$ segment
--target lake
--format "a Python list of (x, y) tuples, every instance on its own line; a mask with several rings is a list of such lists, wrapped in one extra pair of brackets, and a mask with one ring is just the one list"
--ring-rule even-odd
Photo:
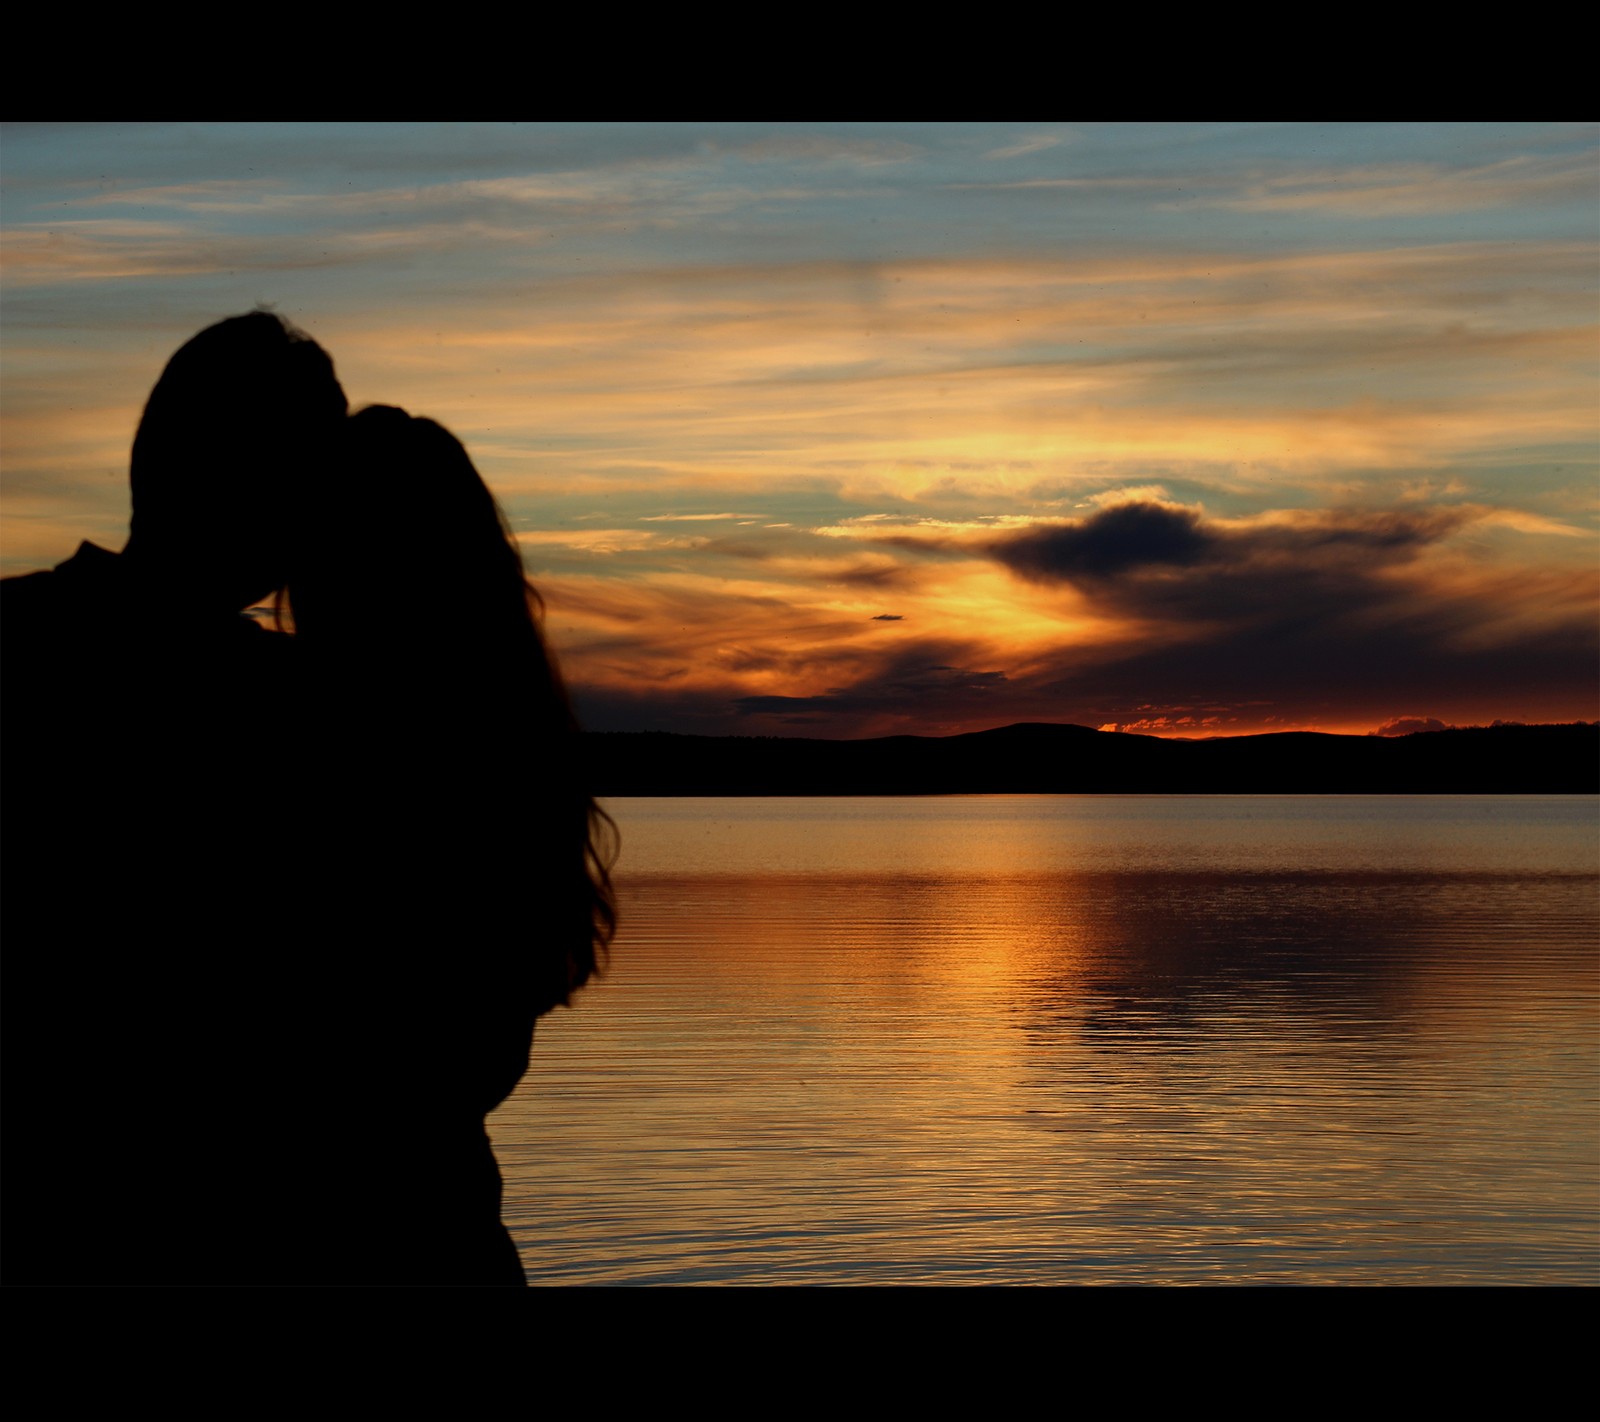
[(1600, 816), (1592, 797), (962, 797), (615, 800), (607, 803), (622, 828), (621, 927), (608, 976), (539, 1024), (529, 1075), (490, 1124), (506, 1178), (505, 1216), (533, 1284), (1596, 1284), (1600, 1278)]

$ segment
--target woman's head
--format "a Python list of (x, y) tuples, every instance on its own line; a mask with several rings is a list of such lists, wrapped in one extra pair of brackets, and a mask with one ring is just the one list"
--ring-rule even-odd
[[(515, 871), (524, 879), (542, 881), (551, 896), (552, 951), (536, 967), (541, 1005), (563, 1002), (596, 970), (615, 925), (609, 877), (611, 823), (595, 805), (582, 778), (575, 723), (555, 662), (540, 631), (540, 605), (499, 507), (459, 441), (439, 424), (392, 407), (373, 406), (347, 420), (327, 501), (300, 541), (286, 594), (297, 637), (317, 667), (326, 710), (336, 708), (373, 743), (387, 744), (419, 785), (431, 776), (439, 797), (479, 840), (482, 863), (509, 863), (506, 854), (532, 856)], [(538, 778), (522, 800), (503, 772), (516, 761), (538, 766)]]
[(389, 406), (371, 406), (346, 421), (329, 486), (316, 518), (303, 530), (287, 591), (297, 630), (314, 639), (330, 636), (383, 640), (396, 635), (415, 645), (510, 638), (530, 623), (528, 587), (519, 554), (496, 503), (459, 441), (439, 424)]

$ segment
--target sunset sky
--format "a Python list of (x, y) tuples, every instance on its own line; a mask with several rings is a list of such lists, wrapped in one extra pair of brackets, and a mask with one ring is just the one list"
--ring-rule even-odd
[[(514, 524), (585, 723), (598, 729), (799, 735), (947, 734), (1028, 720), (1196, 735), (1302, 728), (1365, 733), (1400, 719), (1586, 721), (1599, 715), (1600, 131), (1591, 125), (787, 124), (751, 125), (9, 125), (0, 130), (0, 376), (5, 574), (58, 563), (85, 538), (120, 549), (128, 520), (127, 454), (142, 403), (169, 354), (203, 326), (266, 302), (328, 348), (353, 405), (386, 402), (438, 419), (462, 438)], [(373, 614), (399, 617), (429, 590), (429, 549), (398, 546)]]

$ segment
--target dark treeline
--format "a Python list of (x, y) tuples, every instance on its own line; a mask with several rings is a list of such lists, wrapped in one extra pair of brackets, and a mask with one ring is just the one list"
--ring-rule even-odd
[(1293, 732), (1190, 741), (1099, 731), (1071, 724), (1026, 724), (948, 737), (899, 736), (860, 740), (760, 737), (710, 737), (665, 733), (591, 733), (587, 738), (597, 795), (854, 795), (988, 793), (1258, 794), (1265, 793), (1585, 793), (1600, 792), (1600, 723), (1558, 725), (1463, 728), (1391, 738)]

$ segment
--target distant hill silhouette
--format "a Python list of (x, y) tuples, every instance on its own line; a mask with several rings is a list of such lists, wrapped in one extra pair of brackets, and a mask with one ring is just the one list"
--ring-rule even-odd
[(1452, 729), (1393, 738), (1292, 732), (1189, 741), (1098, 730), (1076, 725), (1033, 723), (946, 737), (898, 736), (858, 740), (763, 737), (707, 737), (668, 733), (590, 733), (586, 738), (596, 794), (607, 796), (722, 795), (852, 795), (1000, 793), (1236, 794), (1600, 793), (1600, 723)]

